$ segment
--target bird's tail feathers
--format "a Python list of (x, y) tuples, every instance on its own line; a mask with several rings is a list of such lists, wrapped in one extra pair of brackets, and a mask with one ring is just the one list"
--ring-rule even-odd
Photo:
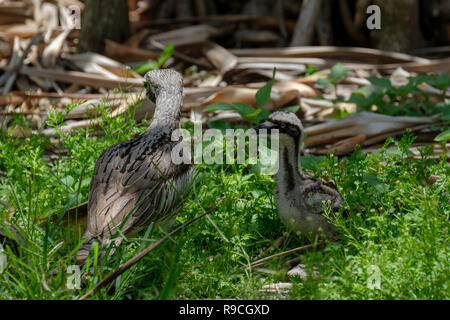
[(81, 245), (77, 253), (76, 260), (76, 264), (79, 265), (83, 265), (86, 263), (90, 250), (91, 247), (94, 243), (99, 241), (87, 231), (86, 232), (83, 237), (83, 241), (85, 239), (84, 243)]

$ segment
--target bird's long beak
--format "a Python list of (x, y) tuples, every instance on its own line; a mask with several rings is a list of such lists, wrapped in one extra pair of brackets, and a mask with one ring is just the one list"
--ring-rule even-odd
[(259, 134), (260, 130), (268, 130), (265, 132), (270, 133), (270, 128), (271, 130), (274, 126), (273, 122), (267, 121), (263, 122), (263, 123), (253, 127), (257, 134)]

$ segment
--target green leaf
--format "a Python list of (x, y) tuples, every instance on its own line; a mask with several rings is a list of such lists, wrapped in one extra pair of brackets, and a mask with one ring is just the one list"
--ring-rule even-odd
[(360, 87), (362, 88), (357, 89), (352, 92), (352, 95), (358, 96), (363, 98), (367, 98), (369, 96), (373, 93), (373, 89), (369, 87)]
[(307, 65), (306, 66), (306, 76), (312, 75), (313, 74), (319, 71), (319, 69), (313, 66)]
[(91, 178), (90, 177), (86, 177), (88, 178), (84, 178), (81, 182), (81, 186), (79, 187), (89, 186), (91, 181)]
[(363, 177), (363, 181), (367, 182), (368, 184), (374, 188), (376, 194), (380, 195), (388, 191), (389, 189), (389, 185), (386, 184), (379, 180), (380, 179), (376, 176), (364, 173), (362, 179)]
[(442, 113), (442, 115), (440, 118), (440, 120), (445, 121), (450, 121), (450, 104), (443, 103), (439, 103), (435, 105), (435, 110), (436, 108), (437, 113)]
[(399, 147), (395, 146), (394, 147), (390, 147), (386, 149), (386, 153), (392, 155), (402, 156), (402, 153)]
[(367, 107), (367, 108), (372, 106), (373, 105), (382, 106), (383, 104), (382, 97), (383, 99), (383, 92), (379, 91), (372, 92), (367, 98), (363, 98), (357, 95), (352, 95), (350, 99), (347, 101), (350, 103), (354, 103)]
[(324, 86), (328, 86), (330, 83), (331, 85), (331, 81), (328, 79), (318, 79), (317, 82), (317, 84)]
[(211, 112), (221, 110), (235, 110), (235, 108), (231, 105), (227, 103), (223, 102), (219, 102), (209, 105), (203, 109), (203, 112)]
[(450, 129), (448, 129), (443, 132), (442, 132), (433, 139), (438, 142), (442, 142), (446, 141), (450, 139)]
[(262, 111), (264, 109), (257, 109), (252, 113), (247, 114), (246, 113), (245, 118), (249, 119), (253, 119), (259, 115)]
[(258, 110), (244, 103), (240, 103), (236, 102), (237, 103), (232, 103), (232, 108), (242, 116), (245, 117), (249, 116), (250, 118), (253, 114), (258, 115), (254, 113), (257, 111), (259, 111)]
[(442, 90), (443, 90), (450, 86), (450, 76), (446, 74), (440, 74), (436, 81), (435, 86)]
[(73, 177), (71, 176), (65, 176), (65, 177), (61, 179), (61, 182), (66, 186), (70, 188), (71, 187), (72, 187), (75, 181)]
[(258, 122), (260, 122), (264, 120), (268, 119), (269, 115), (270, 117), (270, 113), (269, 111), (264, 109), (259, 109), (262, 111), (255, 117), (255, 121)]
[(138, 65), (134, 70), (136, 73), (141, 74), (149, 71), (152, 70), (158, 69), (157, 63), (154, 61), (147, 61), (143, 63)]
[(292, 106), (290, 106), (278, 109), (281, 111), (286, 111), (296, 113), (300, 108), (300, 106), (296, 105)]
[(273, 75), (272, 79), (267, 82), (263, 87), (258, 90), (255, 96), (258, 108), (262, 107), (268, 103), (270, 99), (271, 91), (275, 76), (276, 71), (275, 67), (273, 71)]
[(156, 61), (147, 61), (137, 66), (134, 70), (135, 72), (140, 74), (152, 70), (158, 69), (162, 67), (165, 62), (169, 59), (172, 54), (174, 49), (174, 45), (168, 45), (163, 51)]
[(414, 152), (413, 154), (409, 149), (402, 151), (402, 149), (397, 146), (394, 146), (386, 149), (386, 154), (394, 155), (399, 156), (414, 156)]
[(349, 73), (350, 72), (346, 69), (345, 68), (342, 63), (338, 63), (331, 68), (330, 76), (335, 82), (339, 82), (342, 78), (346, 77)]
[(158, 68), (162, 67), (162, 66), (171, 56), (174, 50), (174, 46), (172, 45), (168, 45), (163, 51), (163, 52), (158, 58), (157, 62)]
[(432, 86), (434, 86), (436, 82), (436, 77), (437, 76), (433, 75), (422, 74), (415, 77), (411, 78), (411, 80), (414, 84), (418, 85), (424, 83), (426, 83)]
[(391, 89), (392, 87), (392, 85), (389, 79), (384, 78), (370, 77), (368, 78), (367, 78), (371, 83), (372, 85), (383, 88)]

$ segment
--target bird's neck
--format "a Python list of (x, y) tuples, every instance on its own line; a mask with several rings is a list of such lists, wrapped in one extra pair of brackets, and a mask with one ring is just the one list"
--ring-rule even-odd
[(299, 158), (300, 142), (295, 140), (292, 138), (285, 138), (280, 140), (279, 144), (278, 165), (278, 170), (276, 174), (276, 180), (277, 186), (283, 186), (283, 189), (289, 191), (293, 189), (296, 184), (301, 184), (303, 179)]
[(167, 89), (162, 88), (158, 94), (156, 100), (156, 105), (154, 114), (154, 118), (149, 128), (149, 130), (155, 127), (164, 127), (170, 132), (179, 127), (180, 115), (183, 97), (183, 93), (182, 89), (171, 88)]

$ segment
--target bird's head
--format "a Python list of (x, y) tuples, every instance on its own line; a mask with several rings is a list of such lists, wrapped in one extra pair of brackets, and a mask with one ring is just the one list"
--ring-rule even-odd
[(295, 114), (295, 113), (283, 111), (279, 111), (271, 114), (267, 120), (261, 124), (253, 128), (259, 134), (261, 129), (266, 129), (268, 134), (271, 134), (271, 130), (278, 130), (280, 140), (291, 139), (300, 143), (302, 141), (304, 132), (302, 124), (299, 118)]
[(146, 91), (147, 97), (153, 102), (155, 102), (157, 98), (162, 91), (169, 93), (182, 93), (183, 85), (183, 80), (181, 74), (174, 70), (170, 69), (161, 69), (157, 70), (152, 70), (145, 74), (144, 79), (144, 83)]

